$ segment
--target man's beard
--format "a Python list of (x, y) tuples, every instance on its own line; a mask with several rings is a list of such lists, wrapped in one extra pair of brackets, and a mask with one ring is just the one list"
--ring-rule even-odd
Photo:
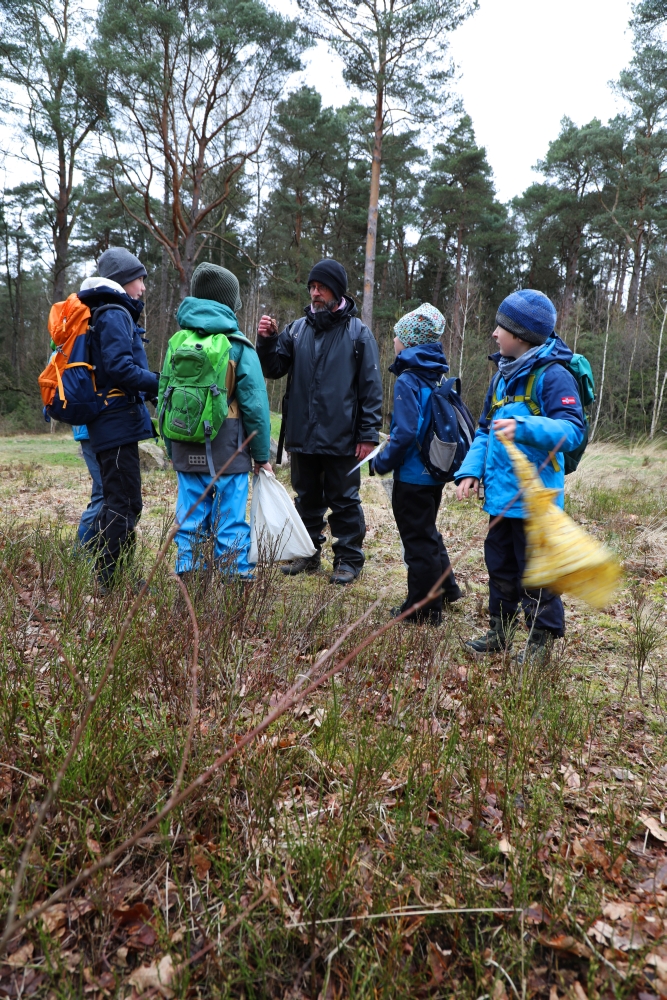
[(339, 301), (334, 298), (327, 303), (323, 302), (311, 302), (311, 308), (314, 313), (328, 311), (333, 313), (339, 305)]

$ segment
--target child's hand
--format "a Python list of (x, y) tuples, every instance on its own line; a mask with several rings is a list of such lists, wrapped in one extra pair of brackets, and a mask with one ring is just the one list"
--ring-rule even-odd
[(471, 477), (467, 477), (457, 482), (456, 491), (457, 500), (461, 500), (464, 498), (469, 498), (471, 492), (476, 495), (479, 495), (479, 479)]
[(496, 419), (493, 423), (493, 428), (495, 432), (502, 432), (505, 437), (510, 441), (514, 440), (516, 428), (516, 420), (512, 418), (507, 419)]

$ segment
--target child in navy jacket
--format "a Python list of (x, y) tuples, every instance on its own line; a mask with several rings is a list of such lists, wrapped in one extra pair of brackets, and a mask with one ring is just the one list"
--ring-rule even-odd
[[(419, 443), (426, 430), (425, 421), (430, 415), (430, 397), (434, 386), (449, 370), (440, 340), (445, 327), (444, 316), (433, 306), (425, 302), (417, 309), (401, 318), (394, 328), (396, 358), (390, 369), (397, 377), (394, 393), (394, 405), (389, 442), (374, 462), (374, 470), (381, 474), (394, 470), (392, 508), (405, 552), (405, 561), (408, 567), (408, 595), (402, 606), (391, 613), (397, 615), (424, 598), (432, 586), (450, 564), (448, 554), (436, 525), (436, 519), (444, 488), (427, 471), (421, 458)], [(441, 622), (443, 602), (452, 603), (463, 596), (451, 572), (443, 584), (443, 594), (406, 619), (437, 625)]]
[[(560, 597), (546, 590), (525, 590), (521, 583), (526, 561), (526, 545), (521, 498), (512, 502), (519, 488), (509, 455), (495, 433), (499, 431), (515, 443), (539, 469), (544, 485), (557, 491), (554, 502), (563, 507), (564, 453), (576, 449), (584, 439), (585, 423), (576, 381), (566, 367), (573, 353), (554, 331), (557, 315), (555, 307), (544, 293), (525, 289), (507, 296), (497, 312), (494, 338), (500, 351), (489, 358), (498, 365), (498, 372), (490, 383), (473, 445), (456, 475), (458, 499), (470, 496), (483, 481), (485, 493), (484, 509), (492, 519), (503, 513), (503, 518), (490, 530), (485, 541), (485, 559), (489, 575), (490, 630), (485, 635), (466, 644), (473, 654), (480, 656), (510, 648), (521, 604), (530, 634), (525, 656), (539, 660), (544, 659), (554, 638), (564, 636), (564, 612)], [(534, 413), (528, 381), (531, 374), (538, 371), (534, 392), (540, 413)], [(551, 461), (548, 454), (562, 442), (559, 453)]]

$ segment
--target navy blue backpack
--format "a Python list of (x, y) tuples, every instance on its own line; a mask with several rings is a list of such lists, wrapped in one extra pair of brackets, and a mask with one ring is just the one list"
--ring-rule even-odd
[(443, 483), (451, 482), (461, 466), (471, 446), (475, 433), (475, 422), (468, 408), (461, 398), (461, 383), (458, 377), (444, 378), (435, 383), (425, 379), (420, 373), (419, 377), (433, 389), (427, 403), (423, 425), (418, 443), (424, 465), (433, 478)]

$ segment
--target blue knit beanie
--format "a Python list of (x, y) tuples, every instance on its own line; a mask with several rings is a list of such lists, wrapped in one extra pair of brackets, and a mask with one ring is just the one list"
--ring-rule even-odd
[(551, 300), (540, 291), (528, 289), (522, 289), (511, 294), (502, 301), (496, 316), (496, 324), (523, 340), (534, 345), (542, 345), (554, 331), (557, 317), (557, 312)]

